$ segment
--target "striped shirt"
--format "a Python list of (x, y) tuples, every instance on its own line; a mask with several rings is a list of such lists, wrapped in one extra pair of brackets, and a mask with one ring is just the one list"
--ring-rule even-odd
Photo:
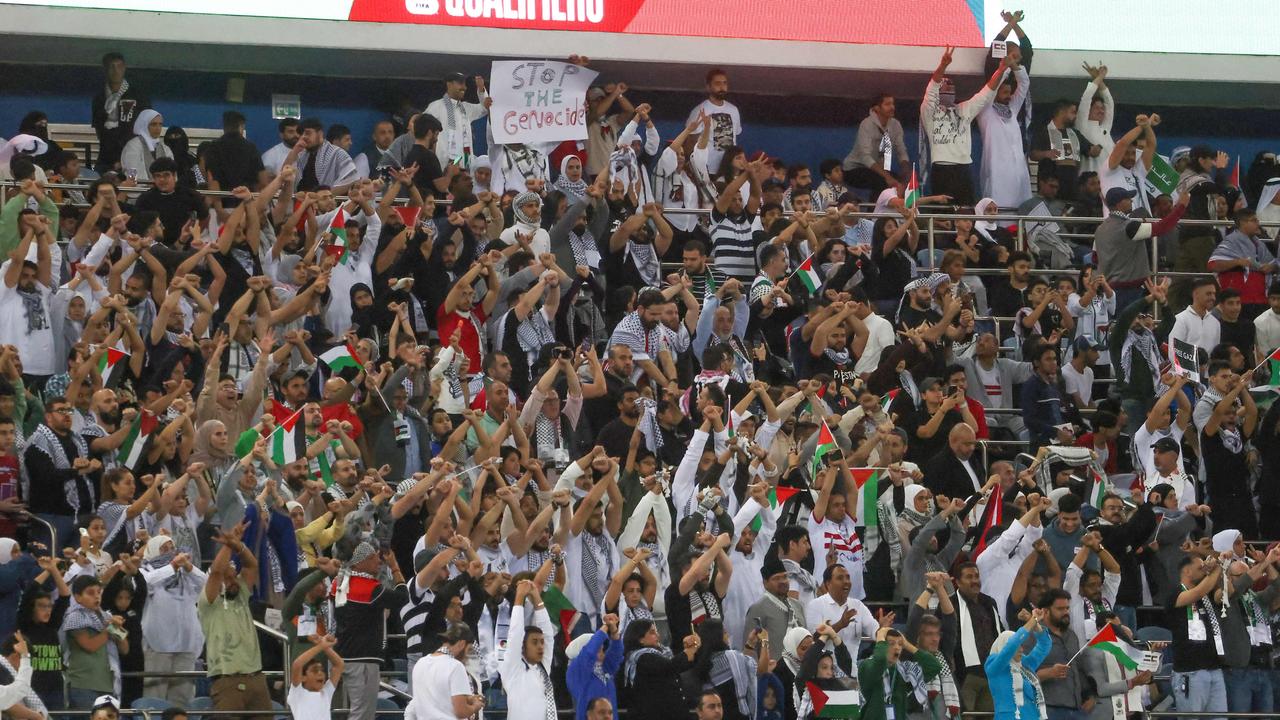
[[(406, 584), (409, 598), (409, 602), (405, 603), (400, 612), (401, 622), (405, 634), (406, 654), (425, 654), (424, 643), (422, 632), (425, 622), (435, 600), (435, 593), (430, 589), (423, 589), (418, 587), (417, 577), (413, 577)], [(431, 638), (434, 643), (436, 638)]]
[(749, 284), (757, 271), (751, 217), (746, 211), (736, 216), (730, 216), (713, 209), (711, 213), (712, 226), (710, 235), (712, 240), (712, 257), (716, 267), (729, 276), (737, 279), (745, 284)]
[(692, 284), (690, 291), (694, 298), (701, 300), (705, 298), (709, 293), (713, 293), (724, 284), (728, 277), (725, 273), (708, 262), (703, 272), (696, 274), (682, 273), (691, 279)]

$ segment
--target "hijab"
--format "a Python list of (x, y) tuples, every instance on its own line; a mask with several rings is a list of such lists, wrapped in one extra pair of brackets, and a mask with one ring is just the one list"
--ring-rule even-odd
[(1243, 535), (1239, 530), (1229, 529), (1217, 533), (1212, 536), (1212, 546), (1215, 552), (1220, 554), (1233, 551), (1234, 543)]
[(46, 141), (34, 135), (26, 134), (19, 134), (12, 138), (0, 148), (0, 166), (7, 166), (12, 158), (17, 155), (37, 156), (42, 155), (49, 149)]
[(185, 172), (196, 162), (190, 152), (190, 144), (188, 136), (184, 129), (178, 125), (166, 129), (163, 134), (163, 141), (172, 153), (175, 161), (178, 165), (181, 172)]
[(798, 652), (799, 645), (806, 638), (812, 638), (812, 633), (803, 627), (795, 627), (788, 630), (784, 637), (783, 644), (784, 651), (781, 659), (794, 674), (799, 674), (801, 661)]
[(363, 337), (368, 337), (375, 329), (377, 320), (376, 305), (376, 298), (374, 305), (367, 308), (357, 308), (355, 301), (356, 292), (367, 292), (372, 298), (374, 294), (369, 285), (362, 283), (356, 283), (350, 288), (351, 318), (352, 326), (356, 328), (357, 334)]
[(281, 285), (287, 286), (289, 289), (296, 290), (293, 279), (293, 273), (297, 265), (303, 260), (300, 256), (293, 254), (283, 254), (277, 263), (276, 268), (276, 281)]
[(152, 137), (148, 130), (148, 126), (152, 119), (160, 116), (160, 113), (152, 109), (146, 109), (139, 112), (138, 116), (135, 120), (133, 127), (134, 134), (140, 138), (147, 148), (148, 151), (154, 153), (157, 145), (161, 140), (161, 138)]
[[(30, 135), (47, 142), (48, 140), (47, 117), (46, 113), (39, 111), (33, 111), (26, 114), (19, 125), (18, 132), (20, 134)], [(47, 125), (43, 126), (38, 125), (41, 121), (45, 121)]]
[(987, 197), (980, 200), (974, 207), (974, 213), (975, 217), (974, 228), (990, 240), (989, 232), (998, 229), (998, 223), (994, 221), (982, 220), (978, 219), (986, 216), (987, 210), (991, 207), (996, 206), (996, 202), (991, 198)]
[(0, 538), (0, 567), (12, 561), (13, 557), (13, 553), (15, 549), (21, 550), (17, 541), (11, 538)]
[(572, 201), (580, 200), (585, 196), (587, 184), (581, 176), (576, 181), (568, 179), (567, 170), (569, 162), (574, 159), (578, 159), (581, 165), (581, 159), (577, 155), (567, 154), (561, 160), (559, 176), (553, 186), (562, 192)]
[(219, 469), (228, 464), (235, 457), (233, 453), (226, 450), (219, 450), (212, 446), (212, 434), (219, 427), (225, 430), (225, 426), (220, 420), (208, 420), (201, 424), (195, 434), (193, 451), (188, 462), (193, 463), (197, 462), (204, 463), (211, 473), (218, 474), (214, 469)]

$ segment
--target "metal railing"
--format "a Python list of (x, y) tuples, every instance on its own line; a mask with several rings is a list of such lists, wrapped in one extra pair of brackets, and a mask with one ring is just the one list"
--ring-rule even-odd
[[(42, 187), (46, 190), (72, 190), (87, 191), (91, 185), (78, 183), (45, 183)], [(17, 190), (22, 184), (17, 180), (0, 180), (0, 205), (7, 201), (11, 190)], [(150, 189), (152, 184), (138, 181), (135, 185), (129, 186), (116, 185), (117, 192), (133, 195), (140, 194)], [(202, 196), (212, 198), (227, 198), (234, 197), (233, 191), (196, 189), (196, 192)], [(397, 197), (392, 202), (392, 206), (405, 206), (409, 204), (410, 199), (402, 197)], [(449, 206), (453, 204), (451, 200), (433, 199), (436, 205)], [(70, 204), (77, 207), (90, 207), (90, 203), (79, 203), (64, 201), (64, 204)], [(334, 196), (334, 201), (345, 202), (349, 200), (349, 195)], [(258, 197), (260, 193), (253, 193), (254, 197)]]

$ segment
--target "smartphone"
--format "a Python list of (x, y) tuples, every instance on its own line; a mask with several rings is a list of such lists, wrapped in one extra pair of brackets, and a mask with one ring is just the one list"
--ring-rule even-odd
[(959, 390), (957, 386), (952, 384), (947, 386), (946, 391), (946, 396), (951, 396), (957, 394)]
[(217, 330), (221, 333), (229, 336), (230, 332), (229, 323), (224, 322), (219, 325)]
[(755, 628), (758, 632), (764, 630), (763, 623), (761, 618), (757, 617), (754, 621)]

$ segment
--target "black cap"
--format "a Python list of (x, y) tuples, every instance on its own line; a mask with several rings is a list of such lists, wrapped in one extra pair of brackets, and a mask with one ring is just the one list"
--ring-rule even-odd
[(1163, 437), (1151, 445), (1151, 448), (1156, 452), (1179, 452), (1180, 448), (1179, 443), (1171, 437)]
[(1137, 194), (1136, 190), (1131, 190), (1119, 187), (1114, 187), (1106, 191), (1105, 200), (1108, 207), (1112, 207), (1118, 204), (1124, 200), (1134, 198)]
[(785, 189), (785, 183), (775, 178), (770, 177), (764, 180), (761, 185), (763, 190), (780, 189)]
[(453, 82), (466, 83), (467, 79), (466, 75), (460, 72), (453, 72), (445, 75), (444, 80), (447, 82)]

